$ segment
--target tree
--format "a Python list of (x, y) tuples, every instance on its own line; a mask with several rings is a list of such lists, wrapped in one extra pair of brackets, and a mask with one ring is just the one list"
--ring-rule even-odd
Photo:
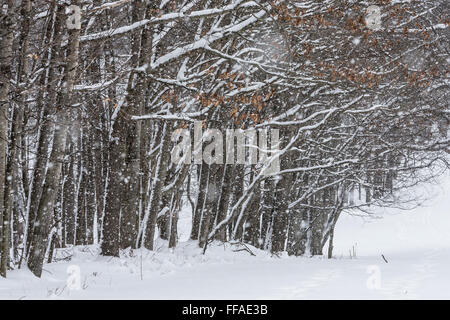
[[(416, 184), (427, 181), (448, 167), (448, 46), (445, 40), (449, 21), (444, 1), (399, 2), (377, 1), (370, 7), (355, 1), (312, 1), (308, 2), (227, 0), (211, 1), (73, 1), (67, 2), (22, 0), (18, 11), (15, 1), (6, 1), (1, 10), (0, 95), (0, 213), (2, 230), (1, 271), (4, 277), (7, 267), (27, 266), (40, 277), (44, 261), (52, 262), (54, 248), (100, 243), (103, 256), (119, 256), (122, 249), (144, 247), (153, 251), (157, 235), (171, 248), (177, 246), (177, 219), (183, 206), (192, 207), (192, 240), (205, 250), (211, 241), (243, 242), (274, 253), (284, 251), (292, 255), (320, 255), (329, 242), (328, 256), (332, 258), (334, 227), (344, 211), (365, 215), (375, 206), (407, 206), (414, 198), (399, 199), (399, 193)], [(227, 130), (250, 134), (238, 143), (252, 145), (252, 133), (258, 142), (256, 152), (240, 144), (231, 148), (246, 161), (205, 162), (198, 157), (211, 150), (211, 129), (220, 129), (225, 142)], [(180, 130), (186, 130), (191, 138), (191, 153), (184, 149), (179, 163), (171, 159), (177, 143), (173, 137)], [(222, 145), (225, 156), (230, 149), (226, 142)]]

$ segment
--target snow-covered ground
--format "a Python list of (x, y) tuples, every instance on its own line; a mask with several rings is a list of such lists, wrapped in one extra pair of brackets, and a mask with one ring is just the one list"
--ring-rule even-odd
[[(126, 251), (121, 259), (98, 256), (99, 248), (95, 246), (81, 247), (63, 250), (58, 253), (59, 258), (71, 256), (71, 261), (62, 261), (45, 265), (42, 279), (37, 279), (28, 270), (16, 270), (9, 273), (8, 279), (0, 279), (0, 299), (211, 299), (450, 299), (450, 178), (445, 178), (439, 187), (422, 187), (433, 198), (422, 207), (406, 212), (392, 209), (379, 211), (384, 219), (364, 219), (345, 214), (338, 223), (335, 239), (335, 259), (316, 258), (277, 257), (251, 247), (247, 249), (240, 245), (229, 245), (213, 244), (204, 256), (194, 242), (182, 241), (174, 251), (166, 249), (167, 244), (159, 241), (156, 252), (142, 250)], [(185, 214), (180, 220), (180, 229), (185, 240), (188, 233), (189, 216)], [(381, 255), (389, 262), (384, 261)]]

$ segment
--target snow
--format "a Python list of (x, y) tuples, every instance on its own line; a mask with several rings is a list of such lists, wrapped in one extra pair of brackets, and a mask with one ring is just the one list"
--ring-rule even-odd
[[(166, 241), (158, 240), (155, 251), (125, 250), (120, 258), (103, 257), (99, 255), (100, 248), (96, 245), (59, 249), (57, 256), (60, 261), (45, 265), (42, 279), (35, 278), (27, 269), (15, 270), (9, 273), (7, 279), (0, 279), (0, 299), (449, 299), (450, 233), (450, 177), (446, 177), (436, 186), (424, 186), (417, 190), (432, 198), (422, 206), (407, 212), (396, 209), (377, 210), (376, 215), (379, 219), (343, 215), (338, 223), (335, 236), (334, 258), (275, 256), (250, 246), (245, 247), (240, 244), (228, 244), (212, 243), (204, 256), (195, 242), (187, 240), (189, 236), (191, 216), (187, 207), (182, 211), (179, 221), (180, 243), (174, 250), (168, 249)], [(71, 261), (62, 259), (69, 257)]]
[[(252, 7), (258, 5), (253, 1), (242, 3), (244, 0), (239, 0), (219, 9), (207, 9), (198, 11), (194, 11), (187, 14), (183, 12), (173, 13), (169, 13), (150, 19), (145, 19), (136, 22), (130, 25), (124, 26), (117, 28), (87, 35), (80, 37), (81, 42), (96, 40), (117, 35), (123, 34), (136, 29), (141, 28), (149, 24), (167, 23), (179, 19), (186, 18), (199, 18), (213, 16), (232, 11), (239, 7)], [(110, 8), (121, 4), (121, 0), (116, 3), (110, 3), (94, 9), (92, 10), (102, 10), (106, 8)], [(262, 11), (256, 14), (256, 16), (261, 17)], [(192, 7), (192, 3), (191, 5), (187, 7)]]
[(416, 191), (419, 197), (427, 199), (421, 206), (410, 211), (398, 209), (377, 209), (375, 218), (364, 218), (347, 215), (343, 215), (338, 222), (335, 235), (337, 240), (335, 247), (335, 254), (348, 255), (349, 248), (356, 243), (359, 248), (365, 255), (396, 254), (407, 252), (413, 252), (417, 250), (450, 249), (450, 177), (445, 177), (436, 185), (424, 185)]

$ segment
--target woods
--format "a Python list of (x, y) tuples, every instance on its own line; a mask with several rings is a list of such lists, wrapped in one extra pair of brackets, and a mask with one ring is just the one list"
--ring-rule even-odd
[[(181, 210), (187, 206), (192, 213), (191, 237), (205, 252), (212, 241), (241, 242), (278, 254), (285, 251), (290, 255), (322, 255), (328, 243), (328, 257), (332, 257), (334, 228), (342, 212), (370, 215), (370, 209), (377, 206), (406, 206), (414, 202), (414, 196), (403, 192), (413, 185), (429, 181), (448, 169), (450, 109), (448, 103), (449, 68), (448, 5), (444, 0), (408, 1), (386, 0), (370, 1), (377, 11), (361, 1), (169, 0), (63, 1), (2, 0), (0, 18), (0, 176), (1, 276), (6, 277), (9, 270), (27, 267), (39, 278), (44, 264), (52, 261), (54, 249), (77, 245), (100, 244), (103, 256), (119, 256), (121, 249), (144, 247), (153, 251), (155, 238), (163, 238), (172, 249), (178, 242), (177, 222)], [(231, 147), (225, 143), (227, 130), (257, 133), (257, 161), (253, 161), (252, 139), (248, 136)], [(223, 161), (203, 161), (205, 153), (217, 155), (210, 147), (218, 140), (215, 129), (223, 135)], [(181, 129), (190, 137), (190, 151), (175, 149), (182, 138)], [(279, 169), (268, 173), (265, 168), (278, 161)], [(231, 152), (235, 161), (225, 161)], [(174, 150), (181, 156), (174, 162)]]

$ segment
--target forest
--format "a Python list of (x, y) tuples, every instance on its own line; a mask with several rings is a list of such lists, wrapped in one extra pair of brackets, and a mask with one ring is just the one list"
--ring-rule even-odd
[[(41, 278), (44, 263), (51, 263), (58, 248), (95, 244), (101, 245), (101, 255), (117, 257), (124, 248), (153, 250), (156, 239), (165, 239), (169, 248), (176, 248), (179, 239), (177, 227), (180, 211), (187, 207), (192, 213), (191, 239), (205, 252), (213, 241), (248, 244), (276, 255), (283, 251), (292, 256), (332, 256), (335, 225), (343, 211), (367, 216), (374, 207), (406, 207), (415, 202), (414, 195), (403, 192), (413, 186), (431, 181), (449, 168), (450, 139), (449, 76), (449, 3), (445, 0), (322, 0), (1, 0), (0, 19), (0, 275), (6, 278), (11, 270), (26, 268)], [(226, 150), (246, 161), (220, 161), (215, 156), (204, 162), (198, 156)], [(226, 131), (251, 134), (239, 140), (225, 144)], [(192, 137), (185, 148), (176, 148), (186, 135)], [(258, 138), (257, 154), (247, 146)], [(277, 170), (265, 171), (272, 164), (277, 162)], [(220, 131), (224, 143), (218, 143)]]

